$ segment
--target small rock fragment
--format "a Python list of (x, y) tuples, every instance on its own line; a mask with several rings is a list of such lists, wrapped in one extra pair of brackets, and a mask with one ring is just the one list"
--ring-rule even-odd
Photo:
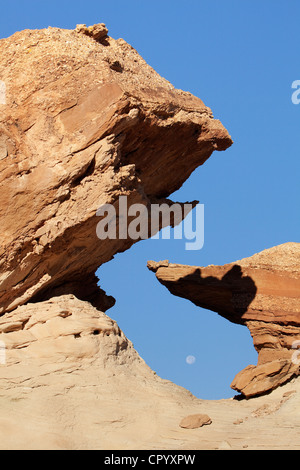
[(208, 415), (204, 414), (197, 414), (193, 415), (190, 415), (182, 419), (179, 426), (186, 429), (194, 429), (207, 425), (211, 424), (212, 422), (211, 418)]
[(243, 423), (243, 419), (238, 419), (232, 423), (235, 425), (238, 425)]
[(167, 260), (165, 260), (157, 262), (151, 260), (147, 262), (147, 267), (150, 271), (155, 272), (161, 267), (168, 267), (169, 265), (169, 261)]
[(108, 29), (107, 29), (105, 24), (103, 23), (99, 23), (101, 24), (96, 24), (92, 26), (87, 27), (85, 24), (78, 24), (76, 27), (75, 31), (78, 33), (84, 34), (91, 37), (97, 41), (101, 42), (101, 41), (107, 37), (108, 33)]

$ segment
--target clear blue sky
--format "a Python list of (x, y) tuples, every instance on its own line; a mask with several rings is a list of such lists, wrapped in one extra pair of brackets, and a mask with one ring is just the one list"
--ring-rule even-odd
[[(233, 325), (216, 314), (196, 307), (189, 302), (171, 295), (146, 268), (147, 259), (168, 259), (172, 262), (195, 265), (222, 264), (237, 260), (278, 244), (299, 240), (299, 186), (300, 168), (299, 159), (300, 105), (291, 104), (292, 82), (300, 79), (299, 55), (300, 51), (300, 0), (188, 0), (184, 1), (172, 0), (110, 0), (60, 1), (16, 0), (1, 4), (0, 37), (6, 37), (18, 30), (44, 28), (50, 26), (72, 29), (79, 23), (93, 24), (103, 22), (108, 26), (110, 35), (116, 38), (122, 37), (134, 47), (155, 70), (179, 88), (199, 96), (228, 129), (235, 143), (227, 152), (215, 153), (204, 166), (199, 168), (172, 198), (181, 201), (198, 200), (205, 205), (205, 246), (199, 252), (185, 251), (183, 241), (153, 240), (140, 242), (127, 252), (116, 256), (114, 260), (99, 270), (102, 287), (117, 299), (116, 306), (108, 312), (119, 324), (144, 359), (159, 375), (187, 388), (200, 398), (216, 399), (234, 396), (229, 384), (236, 373), (257, 359), (249, 332), (245, 327)], [(185, 360), (188, 355), (194, 355), (197, 361), (189, 366)]]

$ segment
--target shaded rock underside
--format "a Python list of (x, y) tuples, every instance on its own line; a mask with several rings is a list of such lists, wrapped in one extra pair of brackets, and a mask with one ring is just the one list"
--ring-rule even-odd
[(266, 250), (251, 257), (222, 266), (197, 267), (172, 264), (167, 261), (161, 262), (148, 262), (148, 268), (155, 272), (158, 280), (173, 294), (192, 301), (195, 305), (218, 313), (230, 321), (248, 327), (253, 338), (255, 348), (259, 354), (257, 366), (251, 365), (237, 375), (231, 384), (233, 388), (248, 397), (268, 392), (280, 385), (299, 373), (298, 359), (294, 360), (296, 343), (300, 337), (300, 243), (287, 243), (276, 247)]

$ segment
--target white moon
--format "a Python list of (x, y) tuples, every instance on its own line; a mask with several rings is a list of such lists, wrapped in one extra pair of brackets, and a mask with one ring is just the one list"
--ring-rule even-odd
[(194, 364), (196, 360), (196, 358), (192, 355), (190, 355), (186, 357), (186, 363), (190, 365)]

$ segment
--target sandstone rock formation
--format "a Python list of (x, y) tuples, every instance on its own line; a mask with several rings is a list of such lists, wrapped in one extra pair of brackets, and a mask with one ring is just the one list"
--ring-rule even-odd
[[(300, 377), (275, 390), (272, 394), (247, 400), (200, 400), (185, 389), (160, 378), (148, 367), (135, 350), (132, 344), (120, 330), (115, 322), (85, 301), (81, 301), (72, 295), (64, 295), (47, 301), (23, 305), (0, 318), (0, 344), (6, 343), (6, 364), (0, 363), (0, 450), (127, 450), (157, 450), (238, 449), (299, 449), (300, 436), (299, 417)], [(204, 420), (209, 426), (182, 428), (180, 424), (186, 425), (186, 418), (195, 415), (207, 416)]]
[[(166, 198), (183, 184), (192, 172), (209, 158), (214, 150), (224, 150), (233, 144), (228, 132), (201, 100), (174, 87), (154, 71), (125, 40), (110, 38), (105, 24), (91, 26), (80, 25), (73, 31), (51, 28), (33, 31), (22, 31), (0, 41), (0, 77), (1, 89), (0, 112), (0, 214), (2, 223), (0, 257), (0, 356), (1, 449), (23, 448), (133, 448), (157, 441), (156, 426), (168, 404), (173, 411), (177, 432), (185, 440), (179, 429), (179, 421), (189, 413), (198, 412), (198, 401), (189, 392), (159, 378), (147, 366), (115, 323), (103, 314), (115, 302), (99, 288), (95, 273), (99, 266), (137, 241), (128, 237), (99, 239), (96, 231), (99, 219), (97, 210), (105, 204), (113, 204), (118, 213), (119, 196), (127, 196), (127, 206), (137, 202), (148, 208), (151, 203), (172, 203)], [(169, 429), (172, 412), (159, 430)]]
[(265, 250), (251, 257), (222, 266), (214, 266), (200, 267), (171, 264), (165, 261), (161, 262), (149, 262), (147, 267), (156, 273), (156, 277), (173, 294), (190, 300), (196, 305), (216, 312), (232, 322), (247, 326), (253, 338), (254, 346), (258, 353), (258, 365), (251, 365), (237, 375), (231, 385), (233, 389), (241, 392), (244, 396), (249, 397), (265, 393), (288, 381), (299, 373), (299, 362), (297, 348), (300, 344), (300, 243), (287, 243), (282, 245)]
[[(256, 397), (249, 401), (225, 400), (218, 402), (197, 399), (188, 391), (160, 378), (145, 363), (116, 323), (104, 313), (115, 302), (99, 288), (95, 273), (99, 266), (137, 241), (128, 238), (99, 240), (96, 233), (98, 208), (108, 202), (118, 209), (119, 195), (128, 196), (128, 204), (172, 203), (167, 197), (181, 186), (193, 171), (210, 157), (214, 150), (225, 150), (233, 143), (227, 131), (200, 99), (175, 88), (153, 70), (125, 40), (110, 38), (105, 24), (91, 26), (80, 25), (73, 31), (51, 28), (33, 31), (22, 31), (0, 41), (0, 212), (2, 222), (0, 256), (0, 450), (57, 449), (63, 450), (98, 449), (242, 449), (299, 447), (300, 435), (298, 418), (293, 411), (299, 406), (300, 382), (295, 378), (269, 396)], [(274, 339), (274, 329), (267, 320), (256, 317), (245, 321)], [(283, 325), (287, 336), (297, 324), (284, 324), (282, 311), (278, 318), (278, 337), (282, 338)], [(245, 308), (244, 295), (236, 295), (239, 311), (234, 311), (236, 321)], [(248, 279), (247, 303), (257, 293)], [(222, 314), (230, 313), (227, 291)], [(275, 340), (269, 350), (282, 353)], [(224, 304), (220, 295), (217, 308)]]
[(105, 310), (113, 304), (113, 299), (107, 298), (97, 285), (96, 271), (101, 264), (108, 261), (118, 252), (128, 249), (135, 241), (128, 238), (99, 240), (96, 234), (98, 207), (108, 203), (117, 206), (120, 194), (128, 197), (128, 204), (140, 203), (147, 207), (152, 202), (163, 202), (166, 197), (179, 188), (194, 170), (209, 158), (214, 150), (226, 150), (232, 142), (228, 132), (201, 100), (186, 92), (176, 89), (147, 65), (135, 50), (122, 39), (115, 40), (109, 36), (104, 24), (88, 27), (79, 24), (75, 31), (54, 28), (17, 32), (12, 37), (0, 40), (0, 79), (6, 86), (6, 104), (0, 104), (0, 214), (1, 218), (0, 271), (0, 313), (10, 311), (30, 300), (37, 301), (59, 295), (71, 293)]

